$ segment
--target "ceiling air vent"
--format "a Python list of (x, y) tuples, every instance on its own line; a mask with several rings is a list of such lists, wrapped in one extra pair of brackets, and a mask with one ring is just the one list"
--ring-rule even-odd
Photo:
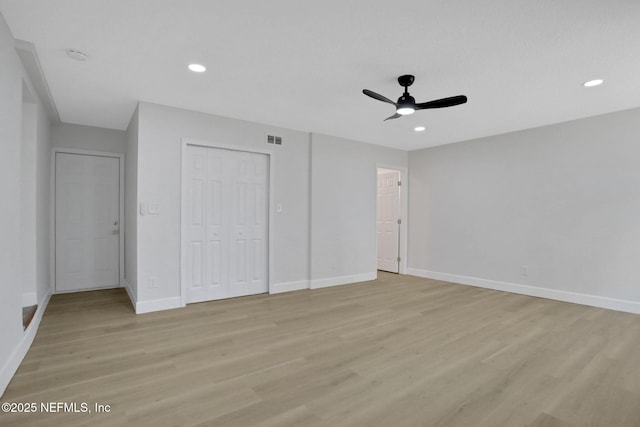
[(267, 143), (270, 144), (281, 146), (282, 144), (282, 137), (278, 136), (271, 135), (267, 134)]

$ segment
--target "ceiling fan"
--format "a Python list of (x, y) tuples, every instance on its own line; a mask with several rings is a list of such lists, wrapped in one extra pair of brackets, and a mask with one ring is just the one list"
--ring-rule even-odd
[(398, 78), (398, 83), (405, 88), (402, 96), (395, 102), (379, 94), (367, 89), (362, 90), (364, 94), (375, 99), (392, 104), (396, 107), (396, 113), (384, 120), (395, 119), (405, 115), (413, 114), (417, 110), (448, 107), (466, 103), (468, 97), (461, 95), (434, 100), (422, 103), (416, 103), (414, 98), (408, 92), (407, 88), (412, 85), (415, 79), (413, 75), (403, 75)]

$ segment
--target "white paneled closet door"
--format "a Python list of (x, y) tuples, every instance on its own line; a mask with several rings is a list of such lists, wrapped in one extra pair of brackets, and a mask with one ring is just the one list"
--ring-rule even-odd
[(269, 164), (267, 155), (222, 149), (196, 146), (187, 146), (187, 197), (186, 258), (187, 302), (198, 302), (268, 292), (268, 188)]

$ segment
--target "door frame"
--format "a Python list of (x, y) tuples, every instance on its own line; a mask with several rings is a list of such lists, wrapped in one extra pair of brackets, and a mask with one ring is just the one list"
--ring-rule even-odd
[[(385, 169), (394, 170), (399, 172), (401, 185), (400, 188), (400, 215), (401, 221), (399, 233), (400, 244), (399, 247), (399, 256), (401, 260), (399, 264), (399, 274), (407, 274), (408, 239), (408, 168), (401, 166), (384, 163), (376, 163), (375, 168), (375, 185), (376, 191), (375, 196), (377, 199), (377, 191), (378, 187), (377, 172), (379, 168)], [(376, 230), (376, 258), (377, 256), (377, 228)], [(376, 209), (376, 225), (377, 223), (377, 211)], [(375, 261), (377, 267), (377, 258)]]
[(198, 146), (208, 148), (220, 149), (266, 155), (268, 160), (268, 166), (269, 170), (268, 177), (269, 180), (268, 189), (269, 194), (267, 199), (268, 205), (266, 210), (268, 217), (267, 237), (268, 243), (267, 248), (267, 264), (268, 268), (267, 281), (267, 288), (269, 293), (272, 293), (272, 288), (274, 267), (274, 232), (273, 234), (275, 213), (273, 210), (275, 205), (274, 198), (274, 181), (275, 159), (272, 151), (227, 144), (220, 144), (216, 142), (191, 138), (182, 138), (181, 143), (181, 194), (180, 199), (181, 203), (180, 212), (180, 298), (182, 307), (187, 306), (187, 249), (186, 244), (187, 226), (185, 220), (187, 216), (186, 203), (186, 199), (188, 191), (187, 186), (187, 146)]
[[(56, 157), (57, 153), (116, 158), (119, 163), (119, 222), (118, 246), (119, 280), (118, 287), (124, 287), (125, 263), (124, 245), (125, 237), (124, 195), (125, 185), (125, 155), (121, 153), (104, 152), (100, 151), (65, 148), (53, 147), (51, 159), (50, 201), (50, 282), (52, 285), (52, 294), (64, 293), (66, 292), (58, 292), (56, 284), (56, 193)], [(75, 292), (81, 292), (85, 290), (72, 291)]]

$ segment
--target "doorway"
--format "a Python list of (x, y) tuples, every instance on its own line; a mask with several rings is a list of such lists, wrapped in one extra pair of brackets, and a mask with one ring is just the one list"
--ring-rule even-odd
[(82, 152), (65, 152), (54, 150), (54, 241), (55, 271), (54, 275), (56, 292), (68, 292), (119, 287), (122, 269), (122, 240), (121, 233), (123, 168), (121, 155), (101, 154)]
[(194, 145), (187, 145), (184, 152), (183, 175), (183, 279), (185, 283), (186, 303), (190, 303), (263, 293), (268, 292), (268, 257), (269, 155), (228, 149)]
[(402, 221), (401, 214), (401, 178), (399, 170), (395, 170), (383, 168), (377, 168), (377, 175), (377, 269), (395, 273), (399, 273), (401, 260), (400, 253), (400, 235)]

